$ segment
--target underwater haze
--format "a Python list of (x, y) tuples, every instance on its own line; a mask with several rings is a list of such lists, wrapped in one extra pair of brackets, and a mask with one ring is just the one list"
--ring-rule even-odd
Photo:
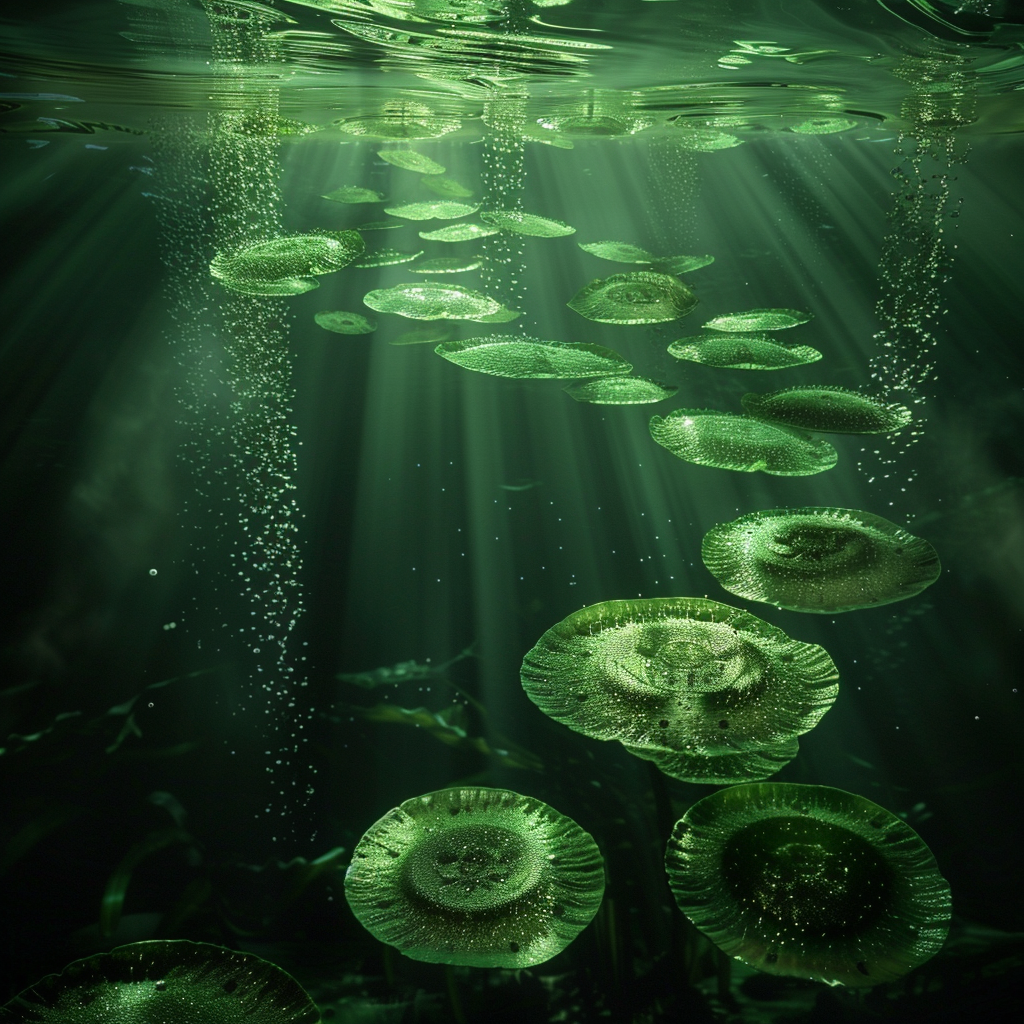
[(173, 998), (197, 1021), (471, 1024), (1017, 1020), (1024, 978), (1022, 726), (1024, 722), (1024, 5), (1011, 0), (53, 0), (1, 16), (0, 90), (4, 272), (0, 337), (0, 787), (0, 1023), (163, 1019)]

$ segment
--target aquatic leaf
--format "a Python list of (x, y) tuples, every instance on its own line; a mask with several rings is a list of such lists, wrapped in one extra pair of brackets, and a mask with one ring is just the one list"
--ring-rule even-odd
[(391, 215), (405, 219), (420, 221), (434, 219), (456, 219), (476, 212), (481, 204), (469, 204), (448, 200), (439, 200), (432, 202), (417, 202), (398, 205), (385, 208), (385, 212)]
[(757, 783), (720, 790), (692, 805), (673, 830), (665, 857), (669, 884), (680, 910), (727, 955), (767, 973), (804, 978), (835, 985), (866, 987), (895, 980), (939, 952), (948, 932), (951, 913), (950, 890), (927, 846), (905, 822), (884, 808), (860, 796), (829, 787), (783, 783)]
[(501, 303), (480, 293), (453, 285), (430, 282), (417, 282), (371, 291), (364, 298), (364, 303), (378, 312), (390, 312), (410, 318), (427, 320), (438, 319), (476, 319), (503, 310)]
[(384, 202), (384, 195), (370, 189), (354, 186), (342, 186), (321, 197), (325, 199), (346, 204), (363, 204)]
[(303, 278), (286, 278), (278, 280), (265, 282), (256, 281), (250, 282), (244, 282), (221, 279), (220, 283), (230, 291), (249, 296), (288, 296), (302, 294), (320, 287), (320, 282), (315, 278)]
[(603, 862), (595, 842), (575, 822), (540, 801), (507, 790), (464, 787), (439, 791), (405, 801), (376, 822), (357, 843), (345, 881), (345, 896), (356, 918), (379, 940), (394, 946), (414, 960), (478, 967), (526, 968), (545, 962), (566, 947), (597, 913), (605, 888)]
[(524, 235), (549, 238), (566, 236), (575, 233), (575, 229), (559, 221), (513, 209), (497, 209), (481, 213), (480, 218), (483, 222), (503, 231)]
[(451, 329), (447, 326), (433, 325), (405, 332), (390, 340), (389, 344), (397, 346), (424, 344), (431, 344), (435, 345), (452, 339), (453, 334)]
[(795, 310), (780, 308), (758, 308), (739, 313), (722, 315), (714, 318), (703, 325), (705, 329), (733, 332), (766, 331), (785, 329), (805, 323), (812, 319), (813, 315)]
[(730, 785), (768, 778), (779, 771), (799, 754), (799, 740), (795, 737), (759, 749), (710, 754), (697, 752), (691, 749), (675, 750), (651, 747), (637, 747), (623, 742), (624, 748), (633, 755), (652, 762), (666, 775), (685, 782), (703, 784)]
[(153, 1024), (157, 1022), (191, 1022), (202, 1024), (319, 1024), (321, 1017), (314, 1003), (297, 982), (280, 968), (252, 954), (233, 951), (220, 946), (185, 940), (157, 940), (133, 943), (71, 963), (59, 974), (50, 974), (16, 996), (0, 1012), (4, 1024)]
[[(796, 754), (791, 740), (811, 729), (830, 708), (838, 692), (836, 668), (823, 648), (792, 640), (782, 630), (740, 609), (699, 597), (606, 601), (576, 611), (548, 630), (524, 658), (520, 677), (527, 695), (546, 715), (589, 737), (622, 742), (632, 752), (682, 770), (699, 767), (708, 774), (690, 781), (716, 781), (718, 769), (734, 773), (737, 762), (715, 764), (718, 756), (770, 751), (770, 757), (755, 756), (743, 769), (762, 763), (777, 771), (782, 750)], [(688, 765), (671, 754), (698, 755), (712, 760)]]
[(676, 340), (669, 345), (668, 352), (675, 357), (715, 367), (739, 369), (768, 370), (785, 368), (814, 362), (822, 358), (822, 354), (817, 350), (808, 346), (787, 345), (766, 334), (705, 332)]
[(493, 313), (483, 315), (470, 318), (475, 322), (482, 323), (503, 323), (513, 321), (523, 314), (519, 311), (512, 310), (505, 307), (502, 307)]
[(629, 243), (610, 241), (589, 243), (577, 243), (580, 249), (600, 258), (611, 261), (623, 263), (648, 264), (653, 263), (657, 258), (647, 251)]
[(567, 379), (628, 373), (631, 367), (618, 353), (596, 344), (548, 341), (517, 335), (493, 335), (485, 337), (443, 343), (434, 350), (438, 355), (464, 368), (503, 377), (518, 378), (554, 378)]
[(381, 220), (377, 221), (365, 222), (358, 225), (356, 229), (360, 232), (388, 230), (393, 230), (405, 227), (405, 224), (391, 220)]
[(912, 414), (904, 405), (887, 402), (840, 387), (811, 385), (794, 387), (762, 395), (747, 394), (742, 397), (742, 405), (749, 414), (765, 421), (784, 424), (807, 430), (837, 433), (886, 433), (899, 430), (911, 423)]
[(656, 258), (652, 266), (653, 270), (663, 273), (675, 275), (691, 272), (709, 265), (713, 263), (715, 259), (712, 255), (707, 254), (698, 256), (682, 255)]
[(218, 253), (210, 263), (211, 274), (237, 288), (329, 273), (340, 269), (350, 263), (364, 251), (364, 243), (357, 231), (324, 231), (280, 237), (248, 245), (232, 251)]
[(358, 335), (370, 333), (376, 330), (376, 322), (356, 313), (344, 311), (321, 311), (314, 315), (315, 322), (321, 327), (331, 332), (348, 335)]
[(387, 162), (399, 168), (427, 175), (440, 175), (445, 173), (445, 167), (422, 154), (409, 150), (381, 150), (376, 154)]
[(408, 269), (412, 272), (427, 274), (438, 274), (461, 273), (476, 270), (481, 266), (482, 262), (479, 258), (441, 257), (424, 261)]
[(386, 247), (371, 252), (353, 264), (354, 268), (365, 269), (371, 269), (384, 266), (397, 265), (411, 262), (422, 256), (424, 251), (406, 252)]
[(706, 566), (726, 590), (741, 597), (796, 611), (834, 613), (881, 605), (916, 596), (938, 579), (942, 568), (933, 545), (881, 517), (857, 510), (825, 507), (806, 507), (755, 512), (713, 527), (703, 538), (701, 555)]
[(446, 226), (442, 228), (426, 232), (419, 232), (419, 237), (425, 240), (432, 240), (446, 242), (454, 242), (470, 240), (491, 236), (499, 233), (497, 228), (487, 227), (474, 223), (461, 223)]
[(836, 117), (819, 117), (806, 120), (790, 127), (790, 131), (802, 134), (830, 134), (844, 131), (857, 126), (858, 122), (850, 118)]
[(813, 475), (834, 467), (838, 459), (837, 451), (827, 442), (792, 428), (774, 425), (748, 417), (710, 410), (679, 409), (661, 417), (652, 417), (649, 427), (652, 437), (676, 456), (694, 464), (746, 472), (762, 471), (772, 475), (791, 476)]
[(650, 271), (636, 271), (611, 276), (605, 279), (595, 279), (577, 293), (567, 305), (582, 316), (597, 322), (625, 324), (646, 324), (663, 322), (680, 318), (693, 310), (698, 300), (690, 288), (675, 277)]
[(594, 381), (569, 385), (562, 389), (576, 401), (599, 404), (648, 404), (663, 400), (675, 394), (679, 387), (639, 377), (622, 376), (604, 378)]
[(470, 198), (474, 193), (455, 180), (445, 177), (429, 176), (422, 179), (423, 185), (436, 194), (446, 198)]

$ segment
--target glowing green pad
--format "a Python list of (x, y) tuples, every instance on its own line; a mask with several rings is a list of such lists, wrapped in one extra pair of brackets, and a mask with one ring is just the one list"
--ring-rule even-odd
[(813, 475), (835, 467), (838, 459), (837, 451), (824, 440), (814, 438), (793, 428), (774, 425), (749, 417), (710, 410), (682, 410), (675, 410), (664, 417), (653, 416), (648, 427), (654, 440), (678, 457), (695, 464), (745, 472), (762, 471), (771, 475), (790, 476)]
[(635, 271), (611, 276), (605, 279), (595, 279), (577, 293), (566, 305), (589, 320), (605, 323), (628, 324), (650, 324), (678, 319), (692, 311), (698, 300), (690, 288), (674, 276), (648, 271)]
[(756, 331), (770, 331), (790, 328), (807, 322), (812, 318), (812, 314), (784, 308), (758, 308), (738, 313), (721, 315), (706, 322), (703, 328), (724, 331), (741, 332)]
[(574, 234), (576, 230), (563, 222), (512, 209), (498, 209), (481, 213), (480, 218), (483, 222), (500, 230), (518, 234), (540, 237), (560, 237)]
[(376, 330), (376, 322), (359, 314), (345, 311), (322, 311), (315, 314), (314, 319), (319, 326), (331, 332), (348, 335), (357, 335), (370, 333)]
[(477, 211), (480, 204), (469, 204), (448, 200), (439, 200), (432, 202), (417, 202), (398, 205), (385, 208), (385, 212), (390, 215), (410, 220), (421, 221), (434, 219), (451, 220), (466, 216)]
[(364, 243), (357, 231), (328, 231), (286, 236), (251, 244), (232, 251), (218, 253), (210, 263), (210, 273), (216, 278), (236, 287), (249, 286), (334, 272), (349, 264), (364, 251)]
[(572, 384), (563, 389), (576, 401), (597, 404), (649, 404), (669, 398), (678, 391), (678, 386), (666, 384), (644, 378), (627, 376), (616, 376), (583, 383)]
[(438, 355), (464, 368), (503, 377), (518, 378), (556, 378), (567, 379), (628, 373), (631, 367), (618, 353), (596, 344), (548, 341), (517, 335), (494, 335), (487, 337), (443, 343), (434, 350)]
[(382, 159), (394, 166), (421, 174), (430, 175), (437, 175), (444, 174), (445, 167), (422, 154), (409, 150), (381, 150), (376, 154)]
[(427, 320), (442, 319), (461, 319), (474, 320), (503, 311), (501, 303), (480, 293), (451, 285), (429, 282), (417, 282), (372, 291), (366, 294), (363, 300), (366, 305), (379, 312), (389, 312), (410, 318)]
[(886, 402), (840, 387), (811, 385), (794, 387), (762, 395), (748, 394), (743, 396), (742, 405), (750, 415), (769, 422), (785, 424), (807, 430), (838, 433), (885, 433), (900, 430), (911, 422), (912, 414), (904, 405)]
[(699, 334), (678, 339), (669, 345), (668, 351), (673, 357), (720, 368), (765, 370), (780, 369), (814, 362), (822, 358), (822, 353), (808, 346), (787, 345), (777, 341), (767, 334), (703, 332)]

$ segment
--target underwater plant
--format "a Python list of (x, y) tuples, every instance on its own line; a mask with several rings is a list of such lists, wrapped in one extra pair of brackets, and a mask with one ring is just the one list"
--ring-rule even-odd
[(869, 987), (899, 977), (939, 952), (948, 931), (951, 912), (950, 890), (926, 844), (902, 819), (863, 797), (830, 787), (781, 783), (756, 783), (723, 789), (695, 803), (675, 826), (666, 852), (666, 870), (677, 905), (723, 952), (765, 972), (854, 987)]
[(572, 820), (538, 800), (508, 790), (468, 787), (436, 791), (406, 801), (373, 824), (356, 845), (345, 880), (345, 895), (356, 918), (377, 938), (416, 960), (465, 966), (521, 968), (543, 963), (564, 949), (597, 913), (604, 891), (603, 861), (594, 840)]
[(877, 606), (916, 596), (938, 579), (942, 569), (934, 546), (883, 518), (863, 511), (826, 507), (811, 507), (753, 512), (712, 528), (703, 539), (701, 551), (703, 562), (726, 590), (746, 599), (760, 601), (793, 611), (833, 613)]
[(310, 997), (294, 979), (279, 967), (254, 955), (187, 940), (154, 940), (129, 944), (70, 964), (61, 973), (47, 976), (0, 1008), (0, 1024), (143, 1024), (165, 1024), (178, 1021), (199, 1024), (320, 1024), (320, 1014)]
[(548, 716), (591, 738), (621, 741), (628, 751), (656, 763), (667, 774), (693, 782), (718, 782), (762, 778), (774, 773), (797, 753), (796, 737), (810, 730), (830, 708), (838, 692), (838, 673), (823, 648), (790, 639), (783, 631), (742, 610), (699, 597), (604, 601), (573, 613), (546, 631), (524, 658), (520, 677), (527, 695)]
[(834, 468), (839, 454), (831, 444), (794, 428), (769, 424), (751, 417), (713, 410), (678, 409), (666, 415), (652, 417), (648, 426), (653, 439), (679, 458), (695, 464), (743, 472), (761, 471), (772, 475), (787, 476), (813, 475)]

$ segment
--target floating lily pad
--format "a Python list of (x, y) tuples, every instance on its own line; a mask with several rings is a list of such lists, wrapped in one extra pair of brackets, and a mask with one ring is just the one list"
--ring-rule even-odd
[(663, 400), (672, 396), (678, 391), (678, 386), (666, 384), (644, 378), (628, 376), (603, 378), (599, 380), (569, 385), (563, 389), (576, 401), (599, 404), (648, 404)]
[(356, 918), (377, 938), (419, 961), (478, 967), (527, 968), (544, 962), (563, 950), (593, 918), (601, 903), (604, 887), (603, 861), (593, 838), (570, 819), (540, 801), (506, 790), (467, 787), (443, 790), (405, 801), (376, 822), (357, 843), (345, 881), (345, 896)]
[(321, 197), (325, 199), (346, 204), (366, 204), (384, 202), (384, 195), (373, 190), (356, 186), (343, 186)]
[(904, 405), (886, 402), (841, 387), (812, 385), (794, 387), (763, 395), (747, 394), (742, 397), (743, 408), (751, 415), (768, 422), (785, 424), (807, 430), (837, 433), (886, 433), (899, 430), (911, 423), (912, 414)]
[(159, 1024), (188, 1021), (194, 1024), (319, 1024), (321, 1018), (316, 1006), (299, 984), (282, 969), (250, 953), (241, 953), (218, 946), (183, 940), (161, 940), (131, 943), (72, 963), (59, 974), (49, 975), (21, 993), (0, 1010), (0, 1019), (6, 1024)]
[(480, 220), (502, 231), (538, 237), (560, 237), (574, 234), (576, 230), (563, 222), (512, 209), (499, 209), (480, 213)]
[(682, 410), (675, 410), (664, 417), (654, 416), (650, 422), (650, 433), (657, 442), (681, 459), (695, 464), (745, 472), (762, 471), (771, 475), (792, 476), (814, 475), (836, 466), (838, 454), (830, 444), (796, 429), (767, 423), (748, 417), (710, 410)]
[(739, 596), (795, 611), (833, 613), (881, 605), (916, 596), (938, 579), (942, 569), (936, 551), (929, 542), (913, 535), (881, 517), (857, 510), (821, 507), (758, 511), (712, 528), (704, 537), (701, 556), (706, 566), (726, 590)]
[(473, 192), (454, 180), (446, 177), (428, 176), (422, 179), (423, 185), (431, 191), (440, 196), (454, 199), (471, 197)]
[(690, 288), (673, 276), (649, 271), (636, 271), (611, 276), (605, 279), (595, 279), (577, 293), (567, 305), (582, 316), (597, 322), (624, 324), (650, 324), (678, 319), (692, 311), (698, 300)]
[(419, 221), (434, 219), (456, 219), (476, 212), (481, 204), (469, 204), (448, 200), (440, 200), (433, 202), (421, 202), (409, 203), (385, 208), (385, 212), (391, 215), (405, 219)]
[(822, 354), (817, 350), (808, 346), (787, 345), (776, 340), (767, 334), (706, 332), (676, 340), (669, 345), (668, 352), (676, 358), (723, 368), (763, 370), (781, 369), (813, 362), (822, 359)]
[(950, 890), (927, 846), (905, 822), (884, 808), (860, 796), (827, 787), (784, 783), (757, 783), (720, 790), (694, 804), (674, 827), (665, 858), (669, 884), (680, 910), (727, 955), (765, 972), (863, 988), (897, 979), (939, 952), (947, 935), (951, 913)]
[(440, 175), (445, 173), (445, 167), (422, 154), (409, 150), (380, 150), (377, 154), (380, 158), (397, 167), (425, 175)]
[[(621, 741), (631, 752), (684, 772), (691, 781), (718, 781), (717, 770), (730, 773), (759, 764), (778, 771), (783, 753), (795, 754), (794, 738), (810, 730), (830, 708), (838, 691), (836, 667), (822, 648), (792, 640), (783, 631), (742, 610), (702, 598), (663, 598), (631, 601), (607, 601), (576, 611), (547, 631), (524, 659), (520, 678), (529, 697), (550, 717), (591, 738)], [(746, 765), (714, 760), (740, 752), (754, 755)], [(713, 760), (686, 762), (690, 754)], [(698, 778), (688, 772), (692, 768), (708, 773)]]
[(487, 227), (474, 223), (462, 223), (444, 226), (445, 227), (426, 232), (419, 232), (419, 237), (425, 240), (432, 240), (446, 242), (456, 242), (488, 237), (499, 233), (497, 228)]
[(704, 324), (704, 328), (732, 332), (769, 331), (785, 329), (805, 323), (812, 319), (812, 314), (784, 308), (759, 308), (733, 314), (728, 314), (716, 317)]
[(628, 373), (632, 367), (617, 352), (595, 344), (549, 341), (515, 335), (493, 335), (487, 337), (443, 343), (434, 350), (438, 355), (464, 368), (503, 377), (518, 378), (555, 378), (568, 379)]
[(358, 335), (370, 333), (376, 330), (377, 326), (376, 322), (356, 313), (344, 311), (321, 311), (314, 315), (315, 322), (321, 327), (331, 332), (348, 335)]
[(363, 252), (365, 243), (355, 230), (329, 231), (279, 237), (217, 254), (210, 263), (211, 275), (238, 288), (330, 273), (343, 268)]
[(440, 257), (424, 261), (409, 269), (410, 271), (423, 274), (443, 274), (469, 272), (478, 269), (483, 262), (478, 258)]
[(442, 319), (476, 319), (499, 312), (504, 308), (501, 303), (480, 293), (452, 285), (430, 282), (417, 282), (371, 291), (364, 298), (364, 303), (378, 312), (389, 312), (410, 318), (427, 320)]
[(363, 269), (371, 269), (385, 266), (398, 265), (411, 262), (423, 255), (423, 250), (412, 252), (402, 251), (390, 248), (382, 248), (367, 254), (352, 265), (356, 268)]
[(302, 294), (320, 287), (320, 282), (315, 278), (285, 278), (279, 280), (267, 282), (244, 282), (221, 279), (220, 283), (230, 291), (250, 296), (288, 296)]
[(655, 262), (656, 256), (637, 246), (628, 243), (613, 241), (603, 241), (591, 243), (577, 243), (580, 249), (599, 258), (615, 262), (637, 264), (649, 264)]

